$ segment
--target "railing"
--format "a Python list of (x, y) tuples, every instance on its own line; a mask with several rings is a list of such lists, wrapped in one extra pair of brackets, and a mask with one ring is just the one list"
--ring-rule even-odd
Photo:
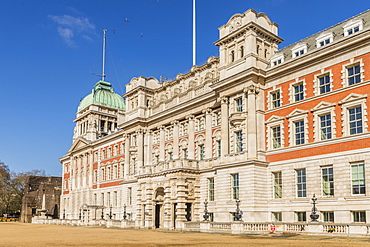
[(305, 232), (306, 230), (306, 225), (303, 223), (286, 223), (285, 226), (285, 231), (290, 232)]
[(199, 229), (200, 227), (200, 222), (186, 222), (185, 225), (186, 228), (189, 229)]
[(259, 231), (257, 232), (269, 231), (269, 225), (271, 224), (267, 223), (243, 223), (243, 227), (245, 231)]
[(231, 223), (225, 222), (227, 223), (214, 222), (209, 223), (211, 224), (210, 230), (211, 229), (226, 230), (231, 230)]
[(327, 224), (323, 225), (323, 230), (324, 232), (333, 233), (348, 233), (348, 229), (346, 229), (350, 226), (346, 225), (342, 225), (330, 224)]

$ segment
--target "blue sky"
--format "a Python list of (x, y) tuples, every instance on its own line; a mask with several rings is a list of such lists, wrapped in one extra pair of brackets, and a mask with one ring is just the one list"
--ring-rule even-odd
[[(107, 28), (107, 80), (111, 82), (117, 93), (124, 94), (125, 86), (132, 77), (143, 76), (165, 77), (174, 78), (179, 73), (186, 73), (192, 66), (192, 0), (21, 0), (1, 0), (0, 33), (0, 75), (2, 76), (0, 94), (0, 160), (6, 163), (14, 171), (25, 171), (33, 169), (44, 169), (47, 174), (57, 176), (62, 172), (58, 159), (67, 152), (71, 144), (76, 110), (80, 100), (89, 93), (99, 78), (89, 73), (101, 74), (102, 30)], [(250, 8), (266, 13), (272, 21), (280, 25), (279, 34), (285, 41), (279, 46), (281, 48), (369, 9), (370, 0), (335, 1), (269, 0), (197, 0), (197, 65), (203, 64), (209, 56), (218, 56), (218, 48), (213, 44), (218, 38), (218, 28), (227, 22), (233, 14), (243, 12)]]

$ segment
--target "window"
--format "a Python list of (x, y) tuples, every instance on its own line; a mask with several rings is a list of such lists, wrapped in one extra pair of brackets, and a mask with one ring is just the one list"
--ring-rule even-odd
[(110, 208), (111, 204), (111, 199), (110, 192), (107, 193), (107, 199), (108, 205)]
[(361, 30), (360, 27), (360, 25), (356, 26), (350, 28), (346, 30), (345, 36), (346, 36), (350, 35)]
[(306, 212), (296, 212), (296, 217), (298, 222), (306, 222), (307, 218), (306, 220)]
[(113, 194), (113, 206), (117, 206), (118, 205), (117, 202), (117, 191), (114, 191)]
[(303, 144), (305, 143), (304, 128), (304, 120), (302, 120), (300, 121), (294, 122), (295, 132), (294, 131), (295, 137), (295, 144), (298, 145)]
[(216, 156), (219, 157), (221, 156), (221, 142), (222, 141), (218, 140), (216, 142)]
[(328, 74), (329, 75), (325, 75), (318, 78), (319, 82), (319, 90), (320, 94), (326, 93), (331, 91), (330, 75)]
[(334, 196), (334, 182), (333, 171), (333, 167), (326, 167), (322, 168), (322, 184), (323, 196)]
[(132, 205), (132, 188), (130, 187), (128, 188), (127, 203), (128, 205)]
[(242, 98), (237, 98), (239, 99), (235, 99), (236, 112), (242, 112), (243, 110), (243, 102)]
[(361, 133), (363, 132), (362, 123), (362, 107), (360, 106), (359, 106), (352, 108), (348, 109), (349, 117), (349, 131), (350, 135)]
[(284, 54), (275, 54), (275, 55), (271, 57), (271, 66), (273, 66), (273, 67), (278, 65), (284, 62)]
[(322, 212), (322, 218), (324, 222), (334, 222), (334, 213), (335, 212), (331, 211), (324, 212), (326, 211)]
[(221, 124), (221, 112), (216, 112), (216, 126), (217, 126)]
[(116, 164), (114, 167), (114, 179), (117, 179), (118, 177), (118, 168)]
[(281, 102), (280, 99), (281, 101), (280, 95), (280, 91), (274, 91), (276, 92), (272, 92), (271, 95), (271, 104), (272, 108), (276, 108), (281, 106)]
[(232, 174), (232, 199), (234, 200), (238, 200), (239, 198), (239, 175), (237, 172), (236, 174)]
[(275, 172), (277, 173), (273, 173), (274, 185), (274, 198), (282, 198), (282, 173), (280, 172)]
[(323, 115), (319, 117), (320, 119), (320, 139), (323, 140), (331, 139), (332, 137), (331, 117), (331, 116), (330, 112), (329, 114)]
[(306, 197), (306, 169), (298, 169), (300, 170), (296, 170), (297, 182), (297, 197)]
[(281, 146), (281, 130), (280, 126), (275, 126), (277, 127), (273, 127), (271, 128), (272, 134), (272, 145), (273, 149), (280, 148)]
[(243, 140), (242, 131), (237, 131), (236, 133), (235, 131), (236, 143), (236, 152), (242, 152), (243, 150)]
[(273, 61), (273, 66), (275, 66), (282, 63), (282, 59), (277, 59), (279, 60)]
[(320, 46), (320, 47), (330, 43), (330, 38), (324, 40), (319, 42)]
[(203, 160), (204, 158), (204, 151), (205, 153), (204, 145), (200, 145), (198, 146), (199, 150), (199, 160)]
[(188, 158), (188, 150), (186, 148), (182, 150), (184, 151), (182, 152), (183, 154), (183, 158), (186, 159)]
[(365, 175), (364, 164), (355, 164), (351, 166), (352, 172), (352, 194), (354, 195), (363, 194), (364, 196), (365, 192)]
[(208, 200), (210, 201), (214, 201), (214, 178), (209, 178), (208, 181)]
[(357, 222), (366, 223), (366, 212), (364, 211), (353, 211), (352, 214), (353, 218), (353, 222)]
[(101, 193), (101, 205), (104, 206), (105, 204), (104, 197), (104, 193)]
[(304, 54), (305, 52), (306, 51), (302, 49), (302, 50), (297, 51), (294, 53), (294, 57), (297, 57)]
[(169, 157), (169, 160), (172, 161), (173, 159), (173, 153), (171, 152), (168, 153)]
[(359, 63), (358, 65), (353, 65), (355, 66), (349, 67), (347, 68), (347, 72), (348, 84), (351, 85), (362, 82), (361, 81), (361, 71)]
[(298, 83), (300, 84), (297, 84), (293, 86), (294, 96), (294, 102), (297, 102), (304, 99), (304, 90), (303, 83)]
[(231, 50), (230, 57), (231, 62), (234, 62), (235, 60), (235, 53), (236, 52), (232, 51)]
[(272, 221), (277, 222), (281, 222), (282, 220), (282, 213), (280, 212), (272, 212)]

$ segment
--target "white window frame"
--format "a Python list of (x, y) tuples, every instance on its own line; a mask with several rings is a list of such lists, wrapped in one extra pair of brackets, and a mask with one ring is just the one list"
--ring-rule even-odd
[[(351, 163), (350, 166), (351, 182), (351, 195), (356, 196), (361, 196), (366, 195), (366, 171), (365, 162), (361, 162), (357, 163)], [(355, 166), (360, 166), (361, 164), (364, 168), (364, 178), (363, 176), (364, 183), (364, 187), (365, 193), (353, 193), (353, 186), (354, 186), (353, 182), (355, 179), (353, 177), (352, 168)], [(359, 180), (361, 179), (356, 179)]]
[(339, 105), (342, 105), (342, 121), (344, 124), (342, 131), (343, 136), (350, 136), (349, 115), (349, 109), (351, 109), (355, 107), (361, 106), (362, 114), (362, 133), (366, 133), (368, 131), (367, 118), (367, 108), (366, 101), (367, 95), (362, 95), (351, 93), (353, 94), (348, 95), (346, 98), (339, 102)]
[[(353, 20), (349, 21), (346, 25), (343, 26), (344, 34), (345, 37), (353, 34), (362, 30), (364, 25), (364, 20), (362, 19), (356, 19), (358, 20)], [(358, 31), (355, 31), (355, 28), (358, 28)], [(349, 32), (352, 31), (352, 33)]]
[[(316, 95), (320, 95), (328, 93), (333, 91), (333, 81), (334, 83), (333, 77), (332, 70), (321, 70), (321, 72), (315, 75), (313, 82), (314, 84), (314, 94)], [(330, 90), (329, 92), (321, 93), (320, 81), (320, 77), (321, 78), (326, 76), (329, 76)]]
[[(342, 78), (341, 76), (342, 82), (342, 86), (345, 87), (351, 86), (352, 87), (359, 84), (364, 81), (365, 77), (364, 76), (364, 64), (361, 58), (357, 60), (351, 59), (349, 63), (343, 65), (342, 68)], [(348, 68), (350, 68), (355, 66), (358, 65), (360, 66), (360, 75), (361, 81), (357, 83), (350, 85), (349, 86), (348, 75)]]
[(272, 115), (265, 123), (267, 124), (266, 132), (267, 140), (267, 146), (268, 150), (274, 150), (279, 148), (275, 148), (274, 147), (273, 138), (273, 134), (272, 129), (275, 127), (279, 126), (280, 128), (280, 137), (281, 145), (280, 149), (284, 147), (284, 130), (283, 125), (284, 117)]
[[(296, 79), (294, 82), (290, 83), (289, 90), (289, 97), (290, 103), (299, 103), (305, 100), (307, 96), (306, 94), (307, 86), (305, 80), (300, 80)], [(295, 100), (295, 92), (294, 87), (300, 84), (303, 84), (303, 99), (302, 99), (298, 101)]]
[[(282, 93), (280, 89), (280, 88), (276, 90), (270, 92), (270, 98), (269, 96), (270, 100), (270, 109), (275, 109), (282, 106)], [(279, 98), (278, 99), (274, 99), (274, 95), (277, 95), (275, 94), (279, 94)], [(278, 106), (274, 106), (276, 105), (273, 103), (277, 102), (278, 100), (279, 104)]]
[[(322, 188), (322, 196), (325, 197), (333, 197), (335, 194), (335, 188), (334, 173), (334, 169), (332, 165), (328, 166), (325, 166), (321, 167), (321, 176), (322, 184), (321, 182)], [(333, 179), (332, 181), (328, 180), (324, 180), (324, 176), (323, 172), (324, 169), (329, 169), (331, 168), (332, 170), (332, 175)], [(325, 195), (324, 190), (327, 188), (324, 188), (326, 183), (329, 184), (329, 191), (331, 191), (330, 186), (331, 182), (333, 185), (333, 194)], [(327, 173), (325, 176), (328, 176)]]
[[(306, 43), (301, 43), (297, 44), (291, 51), (292, 51), (292, 58), (295, 58), (303, 55), (307, 53), (308, 49), (308, 47)], [(298, 54), (298, 55), (296, 54), (297, 52)]]
[(294, 143), (296, 143), (295, 132), (295, 123), (303, 120), (304, 124), (304, 143), (298, 145), (303, 145), (308, 143), (308, 119), (307, 115), (308, 111), (303, 110), (299, 109), (296, 109), (288, 115), (287, 116), (288, 120), (289, 118), (289, 123), (290, 129), (289, 127), (290, 134), (290, 138), (289, 142), (290, 146), (298, 146)]
[[(326, 45), (333, 42), (333, 33), (331, 32), (328, 33), (326, 32), (321, 34), (316, 38), (316, 45), (318, 48)], [(324, 42), (324, 44), (321, 43)]]
[[(301, 169), (297, 169), (295, 170), (296, 184), (296, 198), (306, 198), (307, 196), (307, 169), (305, 168), (299, 168)], [(305, 172), (304, 176), (305, 180), (304, 182), (298, 182), (299, 175), (298, 177), (298, 171), (302, 171), (303, 169)], [(305, 185), (304, 188), (304, 190), (303, 189), (299, 190), (299, 186), (300, 184)], [(299, 195), (298, 191), (302, 191), (303, 194), (303, 190), (304, 191), (304, 195), (300, 196)]]
[(270, 62), (271, 60), (271, 67), (273, 67), (277, 66), (282, 63), (284, 63), (284, 54), (275, 54), (275, 55), (271, 57)]
[(331, 139), (335, 138), (336, 136), (336, 126), (335, 103), (321, 102), (319, 104), (312, 109), (310, 110), (313, 112), (314, 116), (313, 120), (314, 124), (314, 141), (324, 141), (321, 137), (321, 121), (320, 117), (324, 115), (331, 114), (331, 132), (332, 136)]

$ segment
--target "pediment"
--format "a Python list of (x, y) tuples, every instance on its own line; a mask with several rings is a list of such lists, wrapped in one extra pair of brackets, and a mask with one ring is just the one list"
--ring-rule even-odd
[(355, 101), (360, 100), (367, 98), (368, 95), (367, 94), (363, 95), (353, 93), (349, 95), (346, 98), (339, 102), (341, 104), (343, 104)]
[(268, 124), (269, 123), (280, 121), (281, 121), (285, 118), (281, 116), (272, 115), (274, 116), (272, 116), (267, 120), (264, 122)]
[(312, 109), (312, 111), (315, 111), (325, 109), (330, 107), (334, 107), (335, 105), (335, 103), (330, 103), (322, 101), (323, 102), (321, 102)]
[(308, 111), (303, 110), (299, 109), (297, 109), (293, 110), (288, 116), (287, 114), (287, 118), (289, 118), (301, 115), (307, 114)]
[(76, 140), (71, 147), (68, 152), (73, 152), (73, 151), (81, 149), (87, 146), (89, 146), (90, 143), (91, 142), (81, 137), (77, 138)]

